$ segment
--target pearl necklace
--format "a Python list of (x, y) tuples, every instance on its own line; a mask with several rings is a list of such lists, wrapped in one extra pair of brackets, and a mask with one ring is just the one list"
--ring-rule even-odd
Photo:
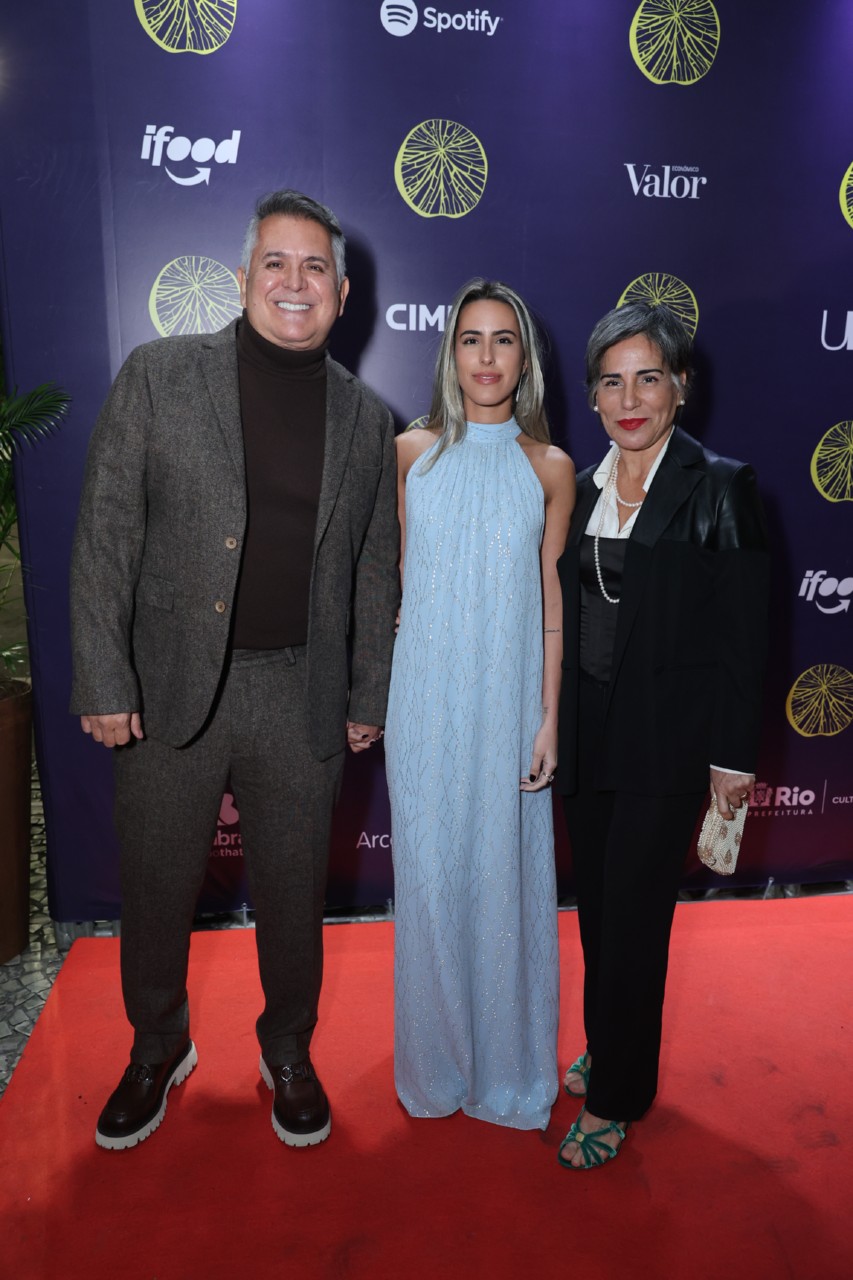
[(611, 469), (611, 474), (613, 478), (613, 488), (617, 502), (624, 507), (635, 509), (640, 507), (644, 499), (642, 499), (638, 502), (630, 502), (623, 499), (618, 491), (617, 474), (621, 453), (617, 450), (613, 466)]
[(618, 605), (622, 599), (610, 596), (605, 587), (600, 562), (599, 540), (601, 535), (608, 504), (610, 492), (614, 492), (617, 502), (626, 507), (638, 508), (642, 505), (643, 499), (638, 502), (627, 502), (620, 497), (617, 486), (617, 473), (620, 453), (618, 449), (602, 494), (598, 524), (594, 537), (593, 551), (596, 574), (602, 596), (609, 604)]

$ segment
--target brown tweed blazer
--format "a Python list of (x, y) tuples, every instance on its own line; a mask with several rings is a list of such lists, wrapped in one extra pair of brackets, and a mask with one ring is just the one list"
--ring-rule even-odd
[[(72, 558), (71, 602), (74, 672), (71, 711), (79, 715), (141, 710), (146, 734), (174, 746), (184, 745), (200, 731), (210, 711), (225, 663), (247, 513), (234, 322), (218, 333), (160, 339), (134, 349), (118, 375), (92, 434)], [(314, 756), (323, 760), (344, 748), (346, 717), (367, 724), (384, 723), (399, 585), (393, 418), (366, 385), (328, 358), (326, 448), (313, 557), (308, 642), (308, 739)], [(352, 663), (348, 662), (347, 636), (352, 640)]]

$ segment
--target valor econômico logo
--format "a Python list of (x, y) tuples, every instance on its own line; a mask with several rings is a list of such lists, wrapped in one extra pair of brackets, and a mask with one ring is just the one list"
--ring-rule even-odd
[(699, 173), (698, 166), (666, 165), (655, 168), (647, 163), (641, 166), (628, 162), (624, 162), (634, 196), (642, 195), (647, 198), (700, 199), (700, 187), (707, 184), (707, 178)]

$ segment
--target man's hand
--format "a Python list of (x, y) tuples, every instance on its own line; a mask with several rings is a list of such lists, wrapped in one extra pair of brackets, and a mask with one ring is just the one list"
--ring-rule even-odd
[(368, 725), (347, 721), (347, 741), (352, 751), (356, 753), (366, 750), (383, 736), (383, 730), (378, 726)]
[(138, 712), (91, 716), (81, 716), (81, 726), (84, 732), (92, 735), (93, 739), (108, 748), (125, 745), (133, 737), (141, 740), (144, 736), (140, 716)]
[(755, 785), (755, 775), (730, 773), (710, 768), (710, 781), (720, 815), (727, 820), (734, 816), (734, 811), (740, 808), (742, 804), (747, 803)]

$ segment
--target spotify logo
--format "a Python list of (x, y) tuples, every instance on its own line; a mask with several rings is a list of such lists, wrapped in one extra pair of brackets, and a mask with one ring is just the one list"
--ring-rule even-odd
[[(423, 10), (422, 24), (424, 29), (437, 34), (465, 32), (493, 36), (504, 18), (491, 15), (488, 9), (476, 9), (453, 13), (427, 6)], [(383, 0), (380, 13), (382, 23), (386, 31), (395, 36), (405, 36), (411, 34), (418, 22), (418, 9), (413, 0)]]
[(413, 0), (383, 0), (380, 13), (383, 26), (388, 33), (395, 36), (405, 36), (411, 33), (417, 24), (418, 16), (418, 9)]

